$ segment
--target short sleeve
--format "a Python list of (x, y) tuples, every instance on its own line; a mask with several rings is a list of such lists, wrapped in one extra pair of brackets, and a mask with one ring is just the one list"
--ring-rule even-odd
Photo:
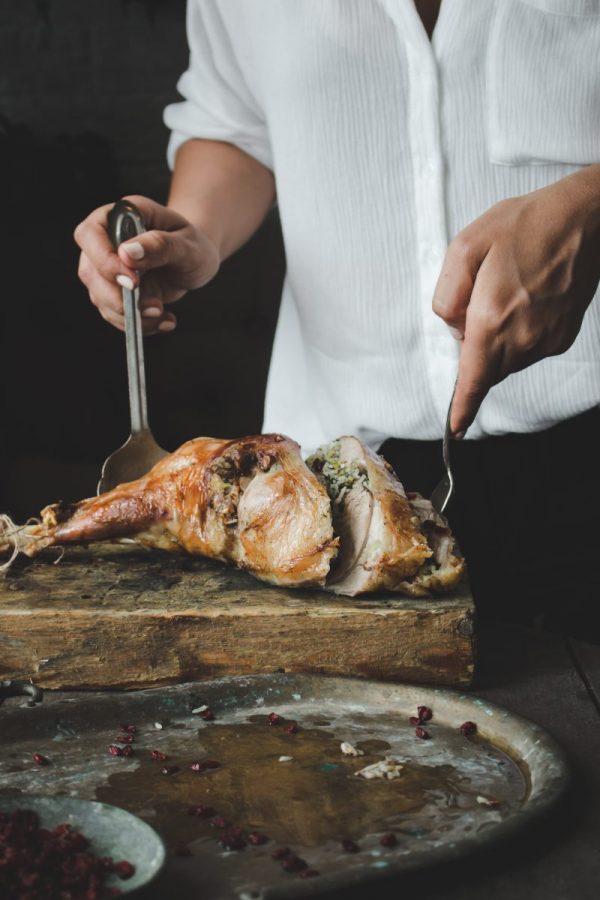
[(184, 100), (165, 107), (164, 122), (171, 131), (167, 154), (169, 166), (173, 169), (177, 150), (184, 142), (193, 138), (219, 140), (234, 144), (267, 167), (273, 169), (271, 149), (264, 115), (245, 78), (235, 52), (234, 41), (227, 25), (223, 20), (217, 0), (188, 0), (187, 15), (187, 32), (190, 51), (189, 67), (179, 80), (177, 87)]

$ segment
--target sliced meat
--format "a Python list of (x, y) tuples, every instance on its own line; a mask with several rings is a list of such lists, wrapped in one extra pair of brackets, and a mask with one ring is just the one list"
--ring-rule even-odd
[(433, 511), (429, 502), (415, 495), (407, 496), (402, 485), (389, 464), (354, 437), (345, 436), (320, 449), (306, 461), (323, 483), (331, 499), (334, 531), (340, 539), (340, 550), (325, 587), (337, 593), (351, 596), (378, 590), (397, 591), (415, 596), (426, 596), (432, 591), (447, 591), (460, 580), (464, 565), (446, 522)]
[(422, 566), (414, 577), (403, 583), (400, 589), (411, 596), (428, 596), (432, 592), (441, 592), (449, 590), (457, 584), (465, 571), (465, 563), (446, 519), (435, 511), (430, 501), (417, 493), (407, 494), (412, 507), (419, 517), (423, 531), (433, 552), (432, 559)]

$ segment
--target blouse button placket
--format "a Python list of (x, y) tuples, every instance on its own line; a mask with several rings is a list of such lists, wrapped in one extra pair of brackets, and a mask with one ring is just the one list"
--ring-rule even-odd
[(412, 2), (399, 3), (395, 0), (383, 0), (397, 27), (398, 38), (403, 41), (408, 62), (409, 90), (409, 124), (414, 186), (416, 244), (419, 264), (419, 300), (421, 309), (426, 371), (440, 426), (443, 430), (448, 405), (456, 375), (458, 356), (458, 344), (451, 336), (446, 325), (432, 311), (433, 295), (448, 245), (444, 189), (444, 166), (440, 128), (440, 113), (438, 69), (432, 45), (427, 36)]

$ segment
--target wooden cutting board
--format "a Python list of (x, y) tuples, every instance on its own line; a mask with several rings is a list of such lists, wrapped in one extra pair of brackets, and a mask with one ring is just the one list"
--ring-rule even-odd
[(467, 686), (472, 680), (474, 668), (474, 606), (466, 583), (456, 595), (435, 599), (418, 600), (383, 594), (361, 599), (343, 598), (321, 591), (292, 590), (265, 585), (244, 573), (207, 560), (161, 554), (130, 545), (110, 545), (85, 549), (70, 548), (56, 565), (56, 551), (33, 561), (18, 562), (0, 582), (0, 678), (30, 678), (41, 687), (70, 689), (139, 688), (212, 676), (283, 671), (335, 674)]

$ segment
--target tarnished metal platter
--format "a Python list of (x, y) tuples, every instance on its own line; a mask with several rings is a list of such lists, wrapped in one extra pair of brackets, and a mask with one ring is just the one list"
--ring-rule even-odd
[[(307, 896), (467, 854), (525, 826), (557, 800), (568, 779), (564, 755), (551, 737), (536, 725), (475, 697), (441, 689), (336, 678), (284, 674), (229, 678), (125, 694), (88, 694), (31, 708), (0, 709), (0, 788), (101, 800), (133, 812), (155, 828), (182, 865), (202, 868), (205, 898), (286, 898)], [(189, 807), (201, 804), (243, 831), (268, 835), (269, 842), (235, 851), (223, 849), (218, 842), (220, 831), (205, 818), (189, 814)], [(394, 780), (357, 778), (355, 771), (386, 758), (395, 758), (403, 767)], [(299, 872), (287, 872), (272, 857), (273, 849), (285, 845), (320, 875), (306, 878)], [(136, 724), (137, 730), (132, 757), (112, 757), (106, 747), (116, 741), (121, 723)], [(408, 720), (422, 704), (433, 709), (433, 719), (425, 725), (429, 738), (420, 740)], [(339, 748), (342, 741), (351, 742), (364, 755), (346, 758)], [(458, 729), (465, 720), (477, 723), (477, 735), (466, 738)], [(34, 751), (49, 756), (52, 765), (40, 769), (31, 761)], [(219, 766), (194, 773), (192, 762), (213, 759)], [(213, 722), (191, 712), (205, 704), (215, 713)], [(382, 846), (381, 837), (393, 831), (397, 846)], [(152, 761), (151, 750), (163, 750), (168, 761)], [(347, 852), (341, 842), (347, 840), (359, 845), (357, 852)], [(269, 725), (270, 711), (283, 717), (279, 724)], [(164, 766), (177, 766), (177, 772), (161, 774)]]

